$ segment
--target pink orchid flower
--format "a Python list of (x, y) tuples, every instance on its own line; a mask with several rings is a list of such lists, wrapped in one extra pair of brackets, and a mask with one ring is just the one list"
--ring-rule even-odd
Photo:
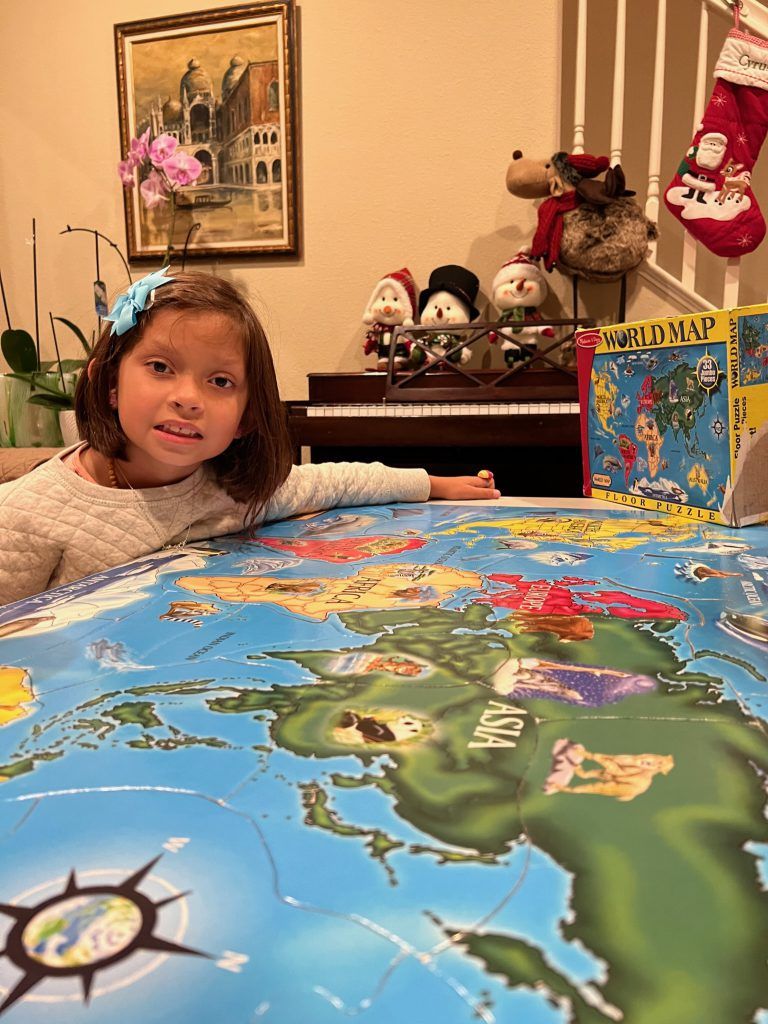
[(178, 140), (170, 134), (165, 133), (158, 136), (151, 144), (149, 148), (149, 157), (154, 167), (158, 168), (162, 166), (164, 162), (172, 156), (177, 148), (178, 144)]
[(184, 186), (192, 184), (202, 172), (202, 164), (195, 158), (182, 151), (175, 154), (163, 162), (163, 170), (173, 185)]
[(152, 209), (164, 202), (168, 201), (168, 190), (161, 176), (157, 170), (152, 170), (149, 176), (142, 183), (140, 187), (141, 195), (147, 209)]
[(127, 188), (131, 188), (135, 186), (134, 166), (131, 160), (123, 160), (118, 163), (118, 173), (123, 186)]
[(149, 144), (150, 129), (149, 128), (138, 138), (132, 138), (130, 142), (129, 159), (133, 161), (135, 167), (138, 165), (147, 157)]

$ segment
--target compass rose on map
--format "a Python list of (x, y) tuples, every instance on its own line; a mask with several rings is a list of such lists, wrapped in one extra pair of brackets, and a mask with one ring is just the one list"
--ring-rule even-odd
[(138, 951), (154, 951), (164, 954), (182, 954), (210, 958), (210, 954), (185, 946), (155, 934), (160, 909), (188, 895), (182, 891), (155, 902), (137, 888), (159, 860), (159, 855), (118, 885), (100, 884), (86, 886), (79, 884), (73, 869), (63, 890), (29, 907), (13, 904), (0, 904), (0, 912), (15, 921), (7, 937), (3, 954), (23, 975), (0, 1003), (0, 1015), (45, 979), (79, 978), (85, 1003), (89, 1000), (94, 977), (99, 970), (116, 965)]

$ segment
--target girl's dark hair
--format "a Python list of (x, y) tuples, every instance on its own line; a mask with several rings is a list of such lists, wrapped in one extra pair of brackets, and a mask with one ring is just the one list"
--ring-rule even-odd
[(227, 449), (208, 463), (219, 484), (235, 500), (247, 504), (246, 525), (251, 529), (259, 513), (289, 474), (292, 462), (292, 449), (285, 411), (279, 396), (274, 366), (265, 332), (251, 306), (234, 286), (218, 277), (203, 273), (181, 272), (174, 275), (173, 281), (156, 289), (152, 306), (146, 313), (139, 313), (137, 325), (121, 335), (111, 335), (112, 323), (107, 321), (78, 381), (74, 402), (79, 435), (95, 450), (109, 458), (125, 457), (126, 438), (120, 426), (116, 410), (110, 405), (110, 391), (117, 386), (118, 368), (123, 357), (134, 348), (157, 312), (170, 309), (186, 312), (219, 313), (229, 318), (242, 339), (246, 371), (248, 398), (243, 420), (243, 436), (233, 440)]

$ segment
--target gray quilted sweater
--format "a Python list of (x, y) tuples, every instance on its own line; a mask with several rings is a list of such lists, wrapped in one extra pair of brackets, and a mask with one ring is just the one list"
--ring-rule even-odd
[[(154, 552), (167, 544), (199, 540), (239, 531), (243, 526), (246, 506), (234, 501), (220, 488), (203, 467), (177, 484), (141, 490), (114, 489), (87, 482), (62, 462), (69, 449), (28, 474), (0, 486), (0, 606)], [(262, 520), (269, 521), (334, 507), (429, 499), (428, 475), (421, 469), (396, 470), (379, 464), (331, 463), (297, 466), (269, 503)]]

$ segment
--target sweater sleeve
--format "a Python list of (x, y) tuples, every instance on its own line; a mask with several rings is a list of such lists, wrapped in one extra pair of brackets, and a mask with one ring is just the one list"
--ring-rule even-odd
[(404, 501), (426, 501), (429, 497), (430, 486), (427, 473), (420, 469), (395, 469), (379, 463), (339, 463), (308, 464), (294, 467), (286, 481), (267, 504), (264, 518), (266, 522), (336, 507), (367, 505)]
[(0, 585), (0, 606), (45, 591), (62, 555), (58, 545), (34, 534), (34, 529), (26, 528), (18, 521), (9, 526), (6, 520), (16, 518), (6, 514), (6, 509), (0, 509)]

